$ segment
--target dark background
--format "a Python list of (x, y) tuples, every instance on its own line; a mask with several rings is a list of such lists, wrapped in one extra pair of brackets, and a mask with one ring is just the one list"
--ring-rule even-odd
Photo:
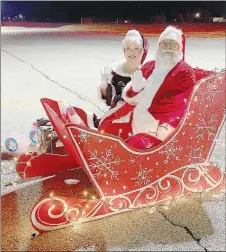
[(76, 2), (68, 1), (46, 1), (42, 2), (38, 1), (34, 2), (20, 1), (22, 2), (5, 1), (1, 3), (1, 19), (11, 17), (11, 19), (20, 14), (26, 17), (23, 19), (27, 21), (72, 22), (80, 22), (81, 17), (91, 17), (97, 20), (101, 20), (104, 22), (109, 22), (117, 18), (130, 20), (132, 22), (150, 22), (151, 17), (156, 17), (156, 15), (163, 15), (166, 22), (178, 19), (183, 16), (184, 21), (189, 20), (189, 16), (198, 11), (201, 12), (200, 21), (206, 19), (210, 19), (213, 17), (226, 16), (226, 1), (214, 1), (210, 2), (200, 1), (178, 1), (166, 2), (162, 1), (158, 2), (153, 1), (126, 1), (122, 2), (110, 1), (98, 1), (94, 2), (88, 1), (74, 1)]

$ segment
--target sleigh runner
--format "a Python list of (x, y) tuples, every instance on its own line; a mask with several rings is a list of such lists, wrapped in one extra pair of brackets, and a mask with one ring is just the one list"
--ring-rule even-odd
[(68, 169), (79, 165), (85, 172), (95, 188), (99, 198), (86, 200), (58, 195), (40, 199), (32, 209), (30, 218), (34, 228), (41, 232), (53, 230), (71, 225), (74, 221), (83, 222), (90, 221), (111, 215), (170, 200), (174, 197), (178, 197), (196, 192), (201, 192), (207, 190), (218, 190), (224, 188), (225, 175), (221, 169), (214, 167), (210, 164), (210, 157), (216, 143), (217, 138), (225, 120), (225, 101), (224, 92), (226, 71), (203, 78), (196, 84), (188, 103), (187, 111), (175, 131), (163, 142), (152, 149), (143, 150), (133, 149), (118, 137), (110, 135), (69, 123), (63, 123), (57, 102), (49, 99), (41, 99), (43, 106), (56, 132), (69, 155), (67, 159), (74, 160), (69, 162)]

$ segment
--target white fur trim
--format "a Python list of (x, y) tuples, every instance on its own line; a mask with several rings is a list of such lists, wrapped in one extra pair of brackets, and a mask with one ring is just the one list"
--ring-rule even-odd
[(116, 94), (116, 91), (114, 86), (112, 85), (111, 84), (112, 88), (112, 100), (113, 100)]
[(115, 107), (110, 109), (106, 112), (105, 113), (102, 117), (99, 123), (99, 125), (108, 117), (114, 113), (119, 109), (125, 105), (126, 103), (123, 101), (118, 101)]
[(126, 94), (128, 90), (132, 87), (132, 81), (130, 81), (125, 87), (122, 92), (122, 98), (128, 103), (132, 105), (134, 105), (138, 104), (140, 100), (142, 97), (142, 91), (137, 94), (136, 95), (132, 97), (128, 97)]
[(182, 33), (183, 35), (182, 31), (172, 26), (168, 26), (161, 34), (158, 40), (158, 45), (162, 40), (166, 39), (170, 39), (175, 40), (180, 46), (181, 51), (183, 47), (182, 44)]
[(92, 112), (88, 112), (86, 113), (87, 115), (87, 123), (89, 128), (97, 130), (97, 129), (94, 125), (94, 119), (93, 121), (94, 114)]
[(159, 122), (150, 114), (148, 110), (152, 103), (154, 97), (166, 77), (171, 69), (172, 69), (172, 66), (167, 68), (157, 69), (155, 68), (153, 72), (149, 78), (148, 77), (147, 83), (144, 89), (140, 94), (142, 94), (141, 98), (140, 96), (140, 101), (135, 108), (133, 112), (132, 130), (134, 135), (139, 133), (143, 133), (150, 134), (150, 132), (157, 132), (158, 126), (159, 126)]
[(114, 72), (119, 75), (126, 77), (130, 77), (131, 79), (132, 74), (126, 73), (124, 72), (122, 68), (123, 66), (126, 62), (125, 58), (124, 60), (116, 61), (118, 62), (113, 63), (111, 67), (113, 71)]
[(113, 120), (112, 123), (128, 123), (130, 121), (130, 117), (131, 117), (132, 112), (131, 110), (128, 114), (118, 119)]

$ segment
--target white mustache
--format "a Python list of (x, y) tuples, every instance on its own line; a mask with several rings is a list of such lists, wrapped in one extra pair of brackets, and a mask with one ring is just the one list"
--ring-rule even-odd
[(155, 57), (156, 61), (156, 65), (167, 66), (174, 65), (178, 62), (183, 58), (183, 54), (179, 52), (173, 52), (168, 50), (162, 51), (157, 50), (156, 53)]
[(177, 53), (175, 51), (171, 50), (163, 50), (159, 53), (162, 54), (172, 54)]

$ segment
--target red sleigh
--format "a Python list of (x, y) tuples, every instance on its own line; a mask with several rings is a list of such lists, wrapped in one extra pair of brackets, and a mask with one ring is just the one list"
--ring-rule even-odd
[[(41, 99), (42, 104), (55, 130), (69, 155), (62, 157), (68, 162), (67, 169), (71, 169), (78, 166), (82, 168), (95, 189), (97, 197), (87, 199), (79, 199), (72, 196), (66, 197), (65, 193), (42, 198), (33, 207), (30, 217), (33, 227), (40, 232), (43, 232), (65, 227), (78, 222), (80, 223), (94, 220), (112, 215), (163, 202), (169, 201), (170, 199), (192, 194), (193, 192), (214, 191), (224, 188), (225, 182), (225, 175), (222, 170), (210, 164), (210, 158), (225, 119), (225, 88), (226, 70), (201, 78), (208, 73), (197, 70), (198, 81), (189, 100), (187, 110), (176, 130), (164, 142), (152, 149), (146, 150), (133, 149), (118, 137), (106, 134), (69, 123), (65, 124), (62, 120), (57, 102), (49, 99)], [(30, 167), (26, 167), (26, 171), (32, 171), (32, 163), (37, 162), (34, 157), (29, 162)], [(40, 166), (43, 155), (47, 155), (55, 160), (54, 156), (50, 154), (42, 154), (39, 158)], [(25, 170), (24, 166), (17, 166), (17, 171)], [(58, 162), (62, 162), (62, 171), (64, 168), (62, 159), (58, 155)], [(51, 170), (52, 174), (57, 171)]]

